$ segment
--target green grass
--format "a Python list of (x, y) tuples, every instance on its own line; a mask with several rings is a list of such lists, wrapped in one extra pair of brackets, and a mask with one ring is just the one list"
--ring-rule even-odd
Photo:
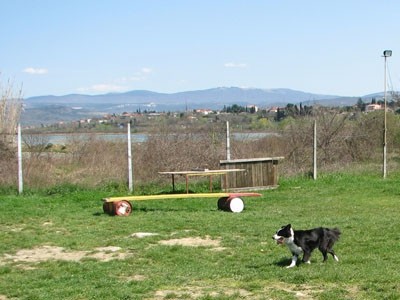
[[(392, 174), (386, 179), (370, 175), (331, 174), (322, 176), (316, 181), (305, 179), (281, 179), (279, 189), (262, 192), (263, 198), (247, 198), (245, 210), (239, 214), (218, 211), (216, 207), (217, 198), (134, 202), (134, 212), (128, 217), (113, 217), (102, 213), (101, 197), (121, 195), (116, 192), (82, 190), (71, 186), (55, 188), (49, 191), (27, 193), (23, 196), (17, 196), (9, 191), (0, 197), (0, 299), (299, 299), (400, 299), (399, 245), (400, 187), (400, 174)], [(286, 248), (276, 245), (271, 237), (280, 226), (288, 223), (299, 229), (323, 226), (341, 228), (342, 235), (335, 248), (340, 260), (338, 264), (331, 258), (323, 265), (321, 253), (314, 251), (310, 265), (301, 264), (292, 270), (284, 267), (290, 263), (290, 253)], [(18, 251), (41, 249), (45, 247), (64, 247), (64, 258), (71, 254), (86, 253), (79, 261), (45, 258), (39, 261), (25, 261)], [(221, 243), (217, 246), (192, 247), (179, 245), (165, 245), (159, 242), (186, 238), (200, 238), (206, 241), (215, 240)], [(106, 261), (91, 256), (95, 254), (114, 255), (118, 253), (129, 254), (125, 258)], [(98, 252), (97, 247), (121, 247), (117, 252)], [(139, 231), (158, 234), (141, 238), (131, 236)]]

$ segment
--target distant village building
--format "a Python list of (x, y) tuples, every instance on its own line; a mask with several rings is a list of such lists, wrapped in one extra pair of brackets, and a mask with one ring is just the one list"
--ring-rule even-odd
[(213, 113), (213, 111), (209, 109), (197, 109), (196, 108), (195, 113), (204, 114), (202, 115), (207, 115)]
[(370, 104), (366, 106), (365, 109), (366, 112), (369, 112), (383, 109), (381, 105), (379, 104)]
[(79, 122), (82, 124), (87, 123), (87, 124), (91, 123), (92, 119), (81, 119)]
[(246, 107), (248, 111), (252, 112), (253, 113), (257, 113), (259, 110), (258, 106), (254, 105), (247, 105)]
[(275, 106), (276, 107), (271, 107), (266, 111), (269, 113), (277, 113), (279, 109), (279, 107)]

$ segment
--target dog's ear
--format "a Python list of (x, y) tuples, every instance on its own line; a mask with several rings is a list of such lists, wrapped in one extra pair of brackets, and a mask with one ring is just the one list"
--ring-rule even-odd
[(292, 227), (291, 224), (289, 224), (285, 227), (287, 228), (291, 228)]

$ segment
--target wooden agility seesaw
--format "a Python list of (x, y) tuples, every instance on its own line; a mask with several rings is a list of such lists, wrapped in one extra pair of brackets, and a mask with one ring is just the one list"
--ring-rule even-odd
[(197, 198), (219, 198), (217, 203), (218, 209), (238, 213), (242, 212), (244, 208), (244, 203), (242, 197), (258, 197), (263, 195), (258, 193), (248, 192), (220, 192), (222, 193), (217, 193), (175, 194), (146, 195), (134, 196), (111, 197), (107, 198), (103, 198), (103, 210), (106, 214), (121, 216), (129, 216), (132, 211), (132, 206), (131, 201), (158, 200), (174, 199)]

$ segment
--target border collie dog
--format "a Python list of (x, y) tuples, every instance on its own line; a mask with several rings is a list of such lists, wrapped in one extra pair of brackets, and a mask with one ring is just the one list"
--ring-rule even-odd
[(321, 227), (308, 230), (293, 230), (291, 224), (281, 227), (272, 238), (279, 244), (286, 244), (292, 254), (292, 259), (291, 264), (286, 268), (291, 268), (295, 266), (300, 254), (303, 253), (303, 257), (302, 261), (309, 264), (312, 251), (317, 248), (319, 249), (323, 256), (324, 263), (328, 257), (328, 253), (332, 255), (335, 260), (339, 261), (333, 249), (334, 243), (338, 240), (341, 233), (339, 229), (335, 228), (334, 229), (324, 228)]

